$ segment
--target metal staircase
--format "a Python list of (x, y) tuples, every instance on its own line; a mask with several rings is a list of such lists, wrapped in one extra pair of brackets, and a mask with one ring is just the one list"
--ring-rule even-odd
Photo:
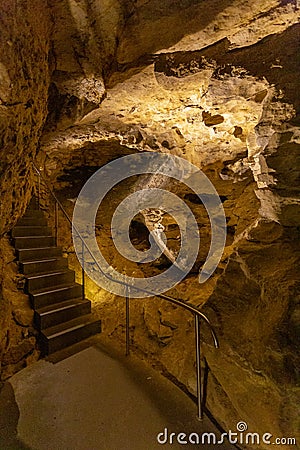
[(13, 242), (19, 263), (20, 271), (25, 275), (25, 291), (29, 296), (34, 312), (34, 324), (40, 333), (39, 346), (44, 355), (50, 354), (80, 341), (101, 331), (101, 322), (91, 314), (91, 302), (84, 298), (82, 286), (75, 282), (75, 271), (68, 269), (68, 260), (62, 256), (62, 249), (58, 247), (42, 211), (38, 207), (37, 202), (32, 200), (25, 214), (18, 222), (12, 231)]
[[(121, 284), (125, 289), (125, 318), (126, 355), (130, 354), (130, 297), (132, 286), (126, 282), (115, 279), (108, 273), (104, 271), (81, 234), (76, 228), (64, 208), (40, 170), (32, 163), (37, 176), (36, 193), (38, 200), (32, 200), (30, 206), (25, 215), (13, 230), (13, 234), (21, 268), (27, 279), (27, 291), (30, 296), (35, 312), (35, 322), (37, 327), (41, 332), (41, 346), (46, 354), (51, 353), (79, 341), (100, 331), (101, 325), (100, 320), (94, 320), (90, 313), (90, 302), (85, 299), (85, 257), (93, 261), (96, 269), (108, 280), (114, 283)], [(156, 294), (147, 289), (137, 288), (148, 297), (157, 297), (182, 308), (188, 311), (194, 316), (195, 334), (197, 402), (198, 418), (202, 420), (206, 395), (206, 382), (202, 384), (201, 365), (201, 325), (202, 321), (209, 329), (215, 348), (219, 348), (218, 338), (212, 325), (206, 315), (196, 306), (186, 301), (163, 294)], [(82, 269), (81, 277), (82, 285), (76, 284), (73, 275), (68, 275), (71, 271), (67, 270), (67, 263), (63, 261), (61, 248), (57, 247), (59, 224), (59, 210), (81, 243), (82, 251), (80, 262)], [(41, 194), (41, 184), (46, 189), (54, 201), (55, 239), (51, 235), (43, 215), (39, 209)], [(31, 292), (30, 278), (41, 276), (46, 279), (45, 275), (60, 275), (59, 284), (51, 287), (36, 288)], [(33, 232), (29, 231), (26, 236), (23, 228), (27, 226), (33, 228), (37, 227)], [(32, 246), (27, 245), (27, 241), (18, 238), (27, 238)], [(48, 283), (51, 277), (41, 283)], [(78, 290), (81, 289), (81, 298)], [(54, 266), (50, 261), (54, 261)]]

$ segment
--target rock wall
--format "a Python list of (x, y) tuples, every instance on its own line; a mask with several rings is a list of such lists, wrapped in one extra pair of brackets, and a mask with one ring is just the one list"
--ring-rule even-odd
[(44, 2), (37, 0), (31, 2), (5, 1), (1, 3), (0, 77), (1, 82), (0, 99), (0, 136), (1, 168), (0, 189), (2, 201), (0, 207), (1, 226), (0, 231), (1, 235), (9, 230), (11, 225), (22, 213), (29, 199), (33, 182), (33, 171), (30, 162), (35, 158), (38, 142), (47, 113), (47, 102), (49, 82), (49, 37), (51, 30), (48, 9)]
[(24, 283), (22, 275), (19, 274), (13, 251), (8, 238), (2, 238), (0, 249), (0, 279), (1, 281), (0, 290), (0, 367), (1, 381), (6, 379), (29, 364), (37, 360), (39, 356), (39, 352), (37, 348), (36, 341), (37, 333), (33, 327), (33, 311), (30, 306), (28, 296), (22, 292)]
[(22, 215), (31, 196), (34, 180), (32, 162), (36, 156), (38, 143), (47, 114), (47, 101), (50, 76), (49, 59), (51, 24), (47, 4), (40, 0), (26, 1), (4, 1), (1, 5), (0, 81), (0, 192), (1, 196), (0, 209), (1, 263), (0, 277), (1, 291), (0, 304), (1, 314), (0, 365), (2, 369), (1, 377), (6, 378), (21, 368), (31, 360), (37, 359), (38, 354), (35, 348), (35, 337), (32, 331), (32, 314), (27, 298), (16, 289), (17, 274), (13, 254), (4, 236)]

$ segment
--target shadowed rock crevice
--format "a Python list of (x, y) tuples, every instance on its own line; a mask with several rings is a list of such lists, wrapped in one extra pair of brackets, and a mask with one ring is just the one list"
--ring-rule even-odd
[(14, 391), (12, 386), (8, 381), (0, 386), (0, 408), (1, 412), (5, 412), (5, 414), (0, 414), (0, 447), (6, 450), (30, 450), (30, 448), (26, 446), (18, 439), (17, 433), (18, 422), (20, 414), (18, 406), (15, 398)]
[[(268, 82), (276, 87), (277, 91), (281, 90), (284, 94), (283, 100), (293, 104), (299, 113), (299, 98), (298, 94), (300, 87), (298, 78), (296, 75), (300, 69), (299, 57), (300, 25), (295, 24), (282, 33), (266, 37), (254, 45), (240, 49), (230, 49), (230, 40), (225, 39), (202, 50), (189, 52), (176, 52), (157, 56), (155, 63), (155, 72), (162, 72), (168, 76), (182, 77), (187, 76), (194, 72), (200, 71), (217, 63), (217, 67), (213, 73), (213, 77), (218, 78), (228, 75), (232, 75), (237, 68), (244, 68), (249, 74), (262, 78), (266, 78)], [(261, 91), (260, 93), (256, 94), (255, 101), (259, 102), (263, 100), (265, 96), (265, 91)]]

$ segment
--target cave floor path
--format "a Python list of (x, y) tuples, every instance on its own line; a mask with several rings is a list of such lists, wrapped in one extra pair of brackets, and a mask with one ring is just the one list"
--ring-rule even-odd
[[(72, 353), (40, 360), (11, 377), (0, 392), (0, 450), (19, 450), (23, 449), (42, 450), (146, 450), (192, 448), (210, 449), (215, 448), (226, 449), (235, 449), (229, 443), (217, 445), (208, 445), (182, 444), (177, 442), (178, 433), (185, 433), (187, 437), (180, 436), (179, 440), (188, 440), (190, 434), (215, 433), (218, 440), (222, 434), (206, 417), (201, 422), (196, 419), (196, 406), (192, 400), (177, 387), (159, 373), (134, 356), (127, 358), (98, 339), (91, 338), (87, 347)], [(170, 438), (170, 433), (176, 433), (176, 437)], [(159, 432), (161, 443), (156, 440)], [(163, 444), (167, 437), (168, 442)]]

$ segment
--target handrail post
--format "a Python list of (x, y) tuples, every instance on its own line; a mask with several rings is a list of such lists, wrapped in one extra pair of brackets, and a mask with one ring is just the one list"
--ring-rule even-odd
[(195, 339), (196, 361), (196, 372), (197, 394), (197, 401), (198, 415), (198, 419), (201, 420), (203, 419), (203, 415), (202, 394), (202, 390), (201, 369), (201, 359), (200, 338), (200, 317), (196, 314), (194, 315), (195, 319)]
[(58, 212), (59, 214), (58, 208), (58, 204), (55, 200), (55, 241), (57, 246), (58, 244), (58, 231), (59, 221)]
[(126, 295), (125, 293), (126, 319), (126, 356), (129, 356), (130, 354), (130, 293), (129, 286), (127, 286), (125, 287)]
[(82, 298), (84, 301), (85, 297), (85, 272), (84, 268), (85, 266), (84, 249), (84, 243), (82, 240), (82, 265), (81, 263), (82, 271)]

